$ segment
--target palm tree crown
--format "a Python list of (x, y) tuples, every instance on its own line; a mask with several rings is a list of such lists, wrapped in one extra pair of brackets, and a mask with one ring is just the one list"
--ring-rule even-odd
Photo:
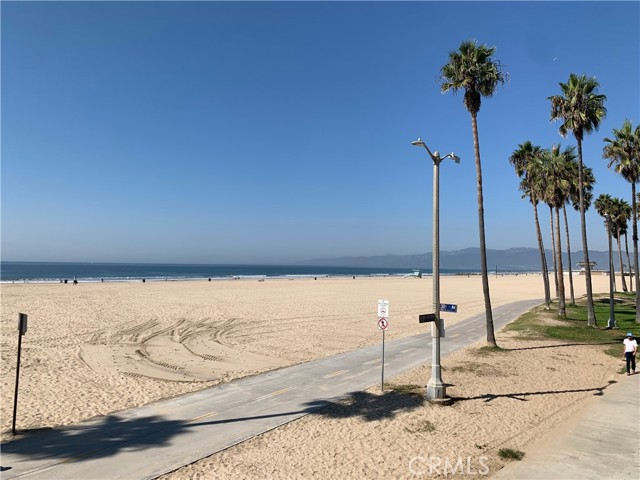
[(484, 45), (478, 45), (471, 41), (465, 41), (460, 45), (459, 50), (449, 52), (449, 62), (441, 68), (441, 92), (445, 93), (450, 90), (457, 91), (464, 88), (464, 105), (473, 116), (479, 112), (481, 105), (481, 97), (492, 97), (498, 84), (503, 84), (506, 78), (501, 69), (500, 62), (491, 58), (495, 52), (495, 48)]
[(606, 138), (603, 141), (608, 144), (603, 148), (603, 158), (609, 160), (608, 168), (614, 167), (615, 171), (623, 176), (629, 183), (638, 183), (640, 180), (640, 126), (636, 126), (634, 131), (632, 124), (629, 120), (625, 120), (621, 129), (613, 129), (614, 139)]
[(572, 73), (567, 83), (559, 83), (563, 95), (559, 95), (548, 97), (551, 102), (551, 120), (559, 120), (563, 122), (558, 129), (562, 136), (566, 136), (569, 131), (573, 132), (576, 139), (582, 142), (584, 134), (598, 129), (601, 121), (606, 115), (606, 110), (604, 103), (606, 96), (596, 93), (599, 85), (596, 79), (585, 75), (579, 76)]

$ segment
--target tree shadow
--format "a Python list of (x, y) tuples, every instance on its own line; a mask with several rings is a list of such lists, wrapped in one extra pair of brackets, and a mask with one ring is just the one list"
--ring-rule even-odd
[(410, 411), (425, 404), (425, 400), (422, 394), (411, 394), (403, 393), (393, 390), (391, 390), (380, 395), (375, 395), (371, 393), (364, 391), (351, 392), (346, 398), (341, 401), (333, 402), (326, 402), (326, 408), (314, 412), (318, 415), (337, 419), (353, 417), (360, 417), (366, 421), (376, 421), (393, 418), (399, 413), (403, 411)]
[(143, 417), (131, 419), (121, 418), (112, 414), (99, 420), (78, 425), (51, 429), (20, 430), (20, 438), (2, 444), (2, 454), (16, 454), (28, 456), (32, 459), (55, 458), (65, 460), (80, 460), (85, 457), (98, 458), (114, 455), (123, 450), (143, 450), (150, 447), (167, 445), (173, 436), (183, 433), (189, 425), (181, 421), (167, 420), (157, 416)]
[[(250, 416), (240, 416), (207, 421), (189, 420), (172, 420), (157, 416), (131, 418), (110, 415), (78, 425), (56, 428), (41, 428), (19, 431), (19, 436), (12, 440), (2, 444), (2, 453), (6, 455), (14, 454), (34, 460), (47, 460), (59, 462), (80, 462), (85, 460), (109, 457), (124, 451), (141, 451), (151, 448), (168, 446), (173, 438), (195, 428), (281, 417), (293, 417), (313, 413), (335, 418), (344, 418), (354, 416), (361, 416), (368, 421), (394, 417), (397, 412), (416, 408), (424, 403), (422, 396), (414, 394), (404, 394), (393, 391), (389, 391), (379, 396), (364, 392), (352, 392), (344, 401), (335, 401), (320, 399), (304, 403), (302, 408), (278, 413)], [(12, 469), (13, 465), (7, 464), (8, 459), (5, 455), (2, 471)], [(256, 426), (256, 434), (262, 433), (261, 426)]]
[(487, 403), (499, 398), (507, 398), (524, 402), (529, 400), (525, 397), (547, 395), (553, 395), (586, 392), (594, 392), (594, 396), (601, 396), (604, 394), (604, 390), (611, 385), (617, 383), (615, 380), (610, 380), (606, 385), (599, 387), (580, 389), (554, 390), (533, 392), (506, 393), (504, 394), (493, 394), (489, 393), (470, 397), (452, 397), (454, 403), (462, 401), (479, 400), (483, 400)]
[(596, 342), (594, 343), (572, 343), (551, 345), (535, 346), (531, 347), (511, 348), (503, 348), (503, 350), (510, 351), (514, 351), (531, 350), (551, 348), (570, 347), (574, 346), (597, 345), (618, 345), (619, 342)]
[[(611, 303), (610, 298), (606, 298), (594, 299), (594, 302), (599, 303), (607, 304), (607, 305)], [(613, 301), (614, 304), (620, 304), (627, 303), (627, 301), (622, 299), (618, 299), (614, 298)]]

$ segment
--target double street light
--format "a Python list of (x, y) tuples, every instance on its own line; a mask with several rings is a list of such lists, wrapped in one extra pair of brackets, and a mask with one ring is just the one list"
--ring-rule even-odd
[(415, 146), (420, 146), (424, 147), (434, 163), (433, 194), (433, 246), (432, 250), (433, 304), (435, 316), (435, 321), (432, 327), (432, 369), (431, 378), (428, 383), (426, 396), (427, 400), (433, 403), (448, 404), (452, 401), (446, 395), (446, 388), (441, 378), (440, 351), (440, 343), (442, 323), (440, 317), (440, 279), (439, 256), (440, 252), (439, 243), (439, 167), (441, 162), (446, 158), (450, 158), (459, 164), (460, 158), (453, 153), (447, 154), (441, 157), (438, 151), (432, 153), (425, 143), (419, 137), (416, 141), (410, 142)]

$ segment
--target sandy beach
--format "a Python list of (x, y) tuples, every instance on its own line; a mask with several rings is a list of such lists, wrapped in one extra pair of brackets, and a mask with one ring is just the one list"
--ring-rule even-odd
[[(2, 435), (5, 442), (10, 436), (17, 342), (17, 313), (29, 314), (29, 330), (23, 340), (18, 428), (25, 430), (72, 424), (93, 417), (205, 388), (241, 377), (342, 352), (379, 342), (376, 318), (378, 299), (390, 301), (389, 339), (418, 334), (426, 329), (416, 321), (419, 314), (431, 312), (432, 278), (345, 278), (206, 281), (55, 284), (2, 285)], [(536, 348), (518, 349), (519, 341), (504, 333), (499, 336), (499, 344), (512, 350), (507, 364), (497, 354), (478, 357), (479, 344), (448, 356), (443, 363), (451, 395), (466, 399), (447, 411), (417, 405), (375, 423), (359, 416), (311, 415), (172, 474), (172, 478), (212, 478), (215, 464), (215, 478), (327, 476), (331, 472), (343, 478), (364, 475), (368, 478), (412, 476), (407, 461), (430, 454), (474, 456), (485, 453), (489, 467), (497, 468), (495, 448), (503, 444), (515, 449), (545, 434), (552, 425), (575, 410), (613, 375), (618, 361), (588, 347), (541, 345)], [(445, 316), (449, 325), (484, 311), (480, 278), (474, 275), (441, 277), (441, 302), (458, 303), (459, 313)], [(543, 296), (540, 274), (492, 276), (490, 281), (493, 306)], [(424, 385), (429, 377), (429, 365), (392, 380), (393, 384)], [(438, 450), (430, 441), (427, 423), (439, 431), (455, 432)], [(593, 276), (594, 292), (608, 292), (608, 276)], [(529, 395), (525, 401), (513, 400), (512, 393), (560, 391), (555, 395)], [(575, 276), (576, 296), (584, 294), (584, 277)], [(349, 399), (340, 408), (360, 408)], [(384, 457), (373, 454), (384, 443)], [(309, 461), (309, 451), (316, 451), (315, 461)]]

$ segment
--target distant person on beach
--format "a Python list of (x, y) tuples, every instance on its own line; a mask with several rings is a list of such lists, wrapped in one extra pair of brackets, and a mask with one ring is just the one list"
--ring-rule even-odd
[(636, 355), (638, 347), (637, 341), (633, 337), (633, 335), (630, 331), (627, 336), (623, 342), (624, 346), (624, 354), (626, 362), (626, 366), (627, 376), (631, 375), (636, 373)]
[(74, 276), (73, 284), (76, 285), (78, 284), (78, 281), (76, 276)]

